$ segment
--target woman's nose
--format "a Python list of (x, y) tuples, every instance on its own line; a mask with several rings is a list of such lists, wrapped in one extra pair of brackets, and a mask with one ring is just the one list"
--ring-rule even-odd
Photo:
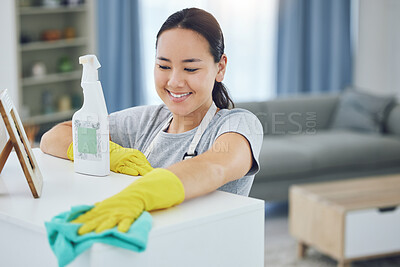
[(175, 70), (171, 72), (171, 76), (169, 77), (168, 84), (169, 87), (174, 88), (184, 87), (185, 83), (185, 81), (183, 75), (182, 76), (181, 72)]

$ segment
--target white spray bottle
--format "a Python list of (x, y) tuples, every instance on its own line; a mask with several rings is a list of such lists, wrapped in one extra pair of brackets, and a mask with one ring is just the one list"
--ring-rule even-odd
[(74, 170), (79, 173), (97, 176), (104, 176), (109, 175), (110, 171), (109, 140), (109, 126), (107, 109), (100, 81), (98, 81), (98, 73), (97, 69), (101, 66), (95, 55), (87, 55), (79, 57), (79, 63), (83, 65), (83, 71), (81, 83), (84, 95), (84, 101), (81, 109), (74, 113), (72, 118), (74, 165)]

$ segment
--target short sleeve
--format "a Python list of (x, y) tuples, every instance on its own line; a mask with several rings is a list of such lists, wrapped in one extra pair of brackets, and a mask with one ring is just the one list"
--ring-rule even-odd
[(142, 151), (145, 144), (159, 129), (169, 115), (170, 113), (163, 104), (159, 105), (137, 106), (113, 113), (109, 114), (109, 130), (111, 141), (112, 141), (124, 147), (134, 148)]
[[(117, 112), (109, 114), (109, 132), (111, 141), (112, 141), (122, 146), (127, 147), (129, 146), (129, 139), (130, 139), (126, 134), (128, 128), (135, 129), (134, 127), (129, 127), (133, 120), (129, 119), (129, 118), (135, 114), (134, 112), (129, 112), (129, 110), (124, 110), (122, 111)], [(134, 137), (135, 133), (131, 133)]]
[(216, 136), (214, 141), (220, 136), (225, 133), (234, 132), (240, 134), (246, 138), (250, 145), (252, 153), (253, 159), (253, 164), (250, 170), (246, 175), (254, 175), (258, 172), (260, 168), (259, 161), (259, 156), (262, 144), (263, 138), (263, 130), (262, 125), (259, 120), (255, 115), (250, 112), (246, 110), (237, 108), (232, 110), (227, 116), (223, 117)]
[(111, 141), (112, 141), (124, 147), (133, 147), (138, 134), (140, 134), (139, 132), (143, 127), (143, 121), (147, 120), (146, 111), (150, 107), (144, 106), (137, 106), (109, 114), (109, 130)]

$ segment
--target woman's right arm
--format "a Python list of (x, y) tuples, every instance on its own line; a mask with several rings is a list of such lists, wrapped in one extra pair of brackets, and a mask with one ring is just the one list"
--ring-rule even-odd
[(67, 121), (56, 125), (42, 136), (40, 143), (40, 149), (45, 153), (62, 158), (67, 159), (67, 152), (68, 148), (72, 141), (72, 121)]

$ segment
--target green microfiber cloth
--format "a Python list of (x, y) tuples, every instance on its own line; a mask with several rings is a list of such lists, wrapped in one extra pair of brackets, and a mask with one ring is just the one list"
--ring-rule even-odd
[(152, 226), (152, 217), (148, 212), (144, 211), (141, 215), (131, 226), (128, 232), (124, 233), (118, 231), (116, 227), (99, 233), (91, 232), (84, 235), (78, 235), (77, 231), (82, 224), (69, 223), (71, 222), (68, 222), (76, 218), (83, 213), (93, 208), (95, 206), (89, 205), (73, 206), (70, 211), (64, 212), (52, 218), (51, 222), (45, 222), (45, 225), (49, 242), (52, 249), (58, 260), (59, 266), (64, 266), (70, 263), (79, 255), (87, 249), (91, 247), (93, 243), (98, 242), (107, 244), (131, 250), (137, 252), (145, 251), (148, 239), (148, 235)]

